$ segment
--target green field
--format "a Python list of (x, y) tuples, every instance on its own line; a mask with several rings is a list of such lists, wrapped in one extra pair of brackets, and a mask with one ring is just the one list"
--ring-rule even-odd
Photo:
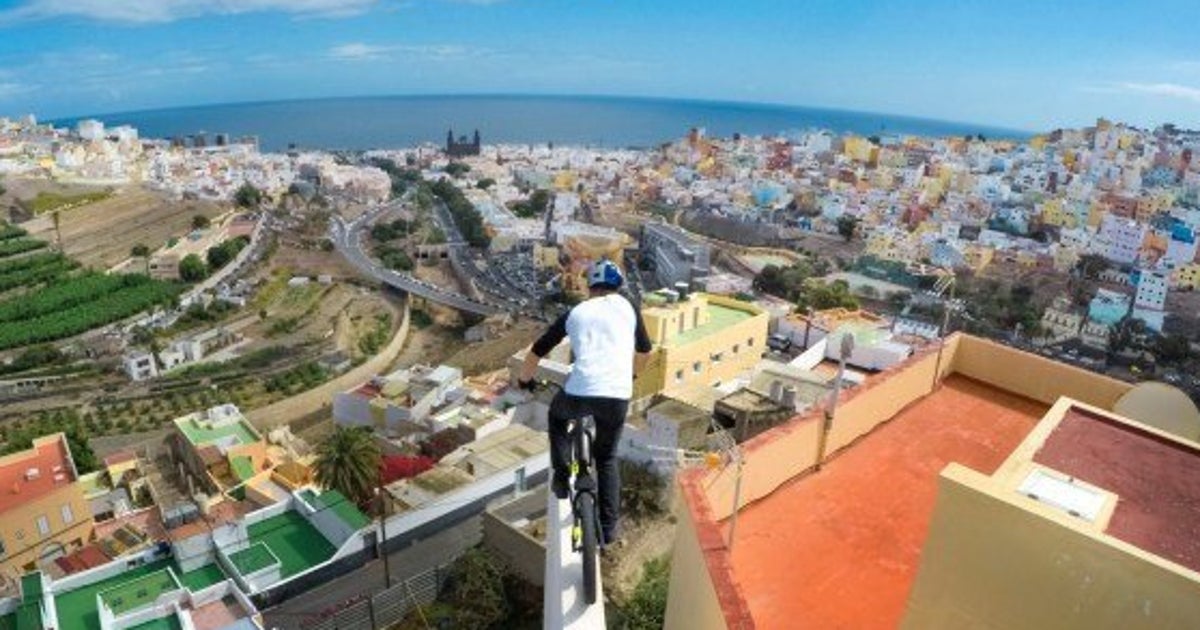
[(107, 324), (127, 318), (155, 306), (169, 304), (180, 292), (180, 286), (151, 279), (140, 275), (108, 276), (92, 273), (88, 273), (65, 279), (60, 278), (53, 284), (0, 302), (0, 350), (70, 337)]
[(46, 242), (22, 237), (17, 237), (0, 241), (0, 259), (6, 258), (27, 252), (45, 248), (49, 245)]
[(106, 199), (112, 195), (112, 190), (71, 195), (48, 192), (41, 192), (33, 199), (26, 202), (27, 206), (36, 214), (41, 214), (58, 210), (66, 210)]

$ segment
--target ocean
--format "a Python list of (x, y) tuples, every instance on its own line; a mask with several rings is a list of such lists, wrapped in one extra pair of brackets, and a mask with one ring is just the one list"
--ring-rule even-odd
[(82, 118), (96, 118), (110, 125), (130, 124), (138, 128), (143, 137), (164, 138), (201, 133), (226, 133), (232, 136), (257, 135), (263, 151), (281, 151), (292, 145), (304, 148), (353, 150), (408, 147), (424, 142), (445, 143), (447, 130), (452, 128), (457, 136), (479, 130), (484, 143), (554, 144), (613, 147), (652, 147), (684, 136), (691, 127), (702, 127), (712, 136), (776, 134), (816, 128), (867, 135), (894, 133), (934, 136), (981, 134), (990, 138), (1026, 138), (1029, 132), (971, 124), (875, 113), (764, 104), (644, 98), (575, 96), (390, 96), (242, 103), (151, 110), (80, 117), (51, 121), (65, 127)]

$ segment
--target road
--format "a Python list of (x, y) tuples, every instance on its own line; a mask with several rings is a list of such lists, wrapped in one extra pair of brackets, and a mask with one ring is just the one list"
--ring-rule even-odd
[[(366, 255), (361, 241), (362, 229), (389, 207), (383, 206), (373, 209), (353, 220), (347, 221), (336, 215), (331, 223), (330, 236), (337, 250), (362, 273), (399, 290), (463, 311), (486, 316), (501, 312), (502, 308), (492, 303), (481, 301), (398, 272), (385, 268)], [(451, 251), (458, 249), (461, 245), (451, 242)]]
[[(383, 562), (377, 559), (359, 569), (263, 612), (265, 628), (298, 628), (306, 620), (364, 593), (375, 593), (385, 589), (385, 576)], [(482, 520), (480, 515), (474, 515), (406, 548), (389, 554), (389, 558), (393, 584), (453, 561), (482, 540)]]

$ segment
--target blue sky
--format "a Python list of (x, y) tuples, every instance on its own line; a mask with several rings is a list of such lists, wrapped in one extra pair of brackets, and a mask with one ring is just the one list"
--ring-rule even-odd
[(43, 118), (236, 101), (385, 94), (524, 93), (636, 95), (765, 102), (876, 111), (1037, 130), (1089, 124), (1099, 115), (1147, 126), (1164, 122), (1200, 128), (1200, 1), (935, 0), (879, 2), (851, 0), (97, 0), (0, 0), (0, 114), (36, 113)]

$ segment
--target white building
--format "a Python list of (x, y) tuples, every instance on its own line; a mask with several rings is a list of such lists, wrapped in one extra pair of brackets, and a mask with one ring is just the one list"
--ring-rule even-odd
[(1121, 264), (1129, 264), (1137, 261), (1145, 236), (1145, 225), (1131, 219), (1127, 219), (1111, 215), (1106, 215), (1103, 220), (1094, 245), (1093, 251), (1113, 262)]
[(333, 414), (336, 423), (348, 426), (369, 426), (383, 433), (394, 435), (410, 432), (429, 420), (434, 410), (466, 395), (462, 391), (463, 379), (461, 370), (450, 366), (433, 367), (418, 365), (378, 377), (353, 389), (334, 395)]
[(85, 140), (91, 141), (102, 140), (105, 136), (105, 127), (103, 123), (97, 120), (91, 119), (78, 121), (76, 129), (79, 137)]
[(1148, 327), (1157, 332), (1161, 332), (1163, 327), (1165, 314), (1164, 310), (1168, 287), (1169, 276), (1166, 272), (1144, 270), (1140, 272), (1134, 304), (1133, 317), (1142, 319)]
[(159, 373), (157, 367), (156, 362), (152, 354), (138, 351), (125, 355), (122, 360), (123, 364), (123, 368), (131, 380), (136, 381), (140, 381), (157, 377)]

